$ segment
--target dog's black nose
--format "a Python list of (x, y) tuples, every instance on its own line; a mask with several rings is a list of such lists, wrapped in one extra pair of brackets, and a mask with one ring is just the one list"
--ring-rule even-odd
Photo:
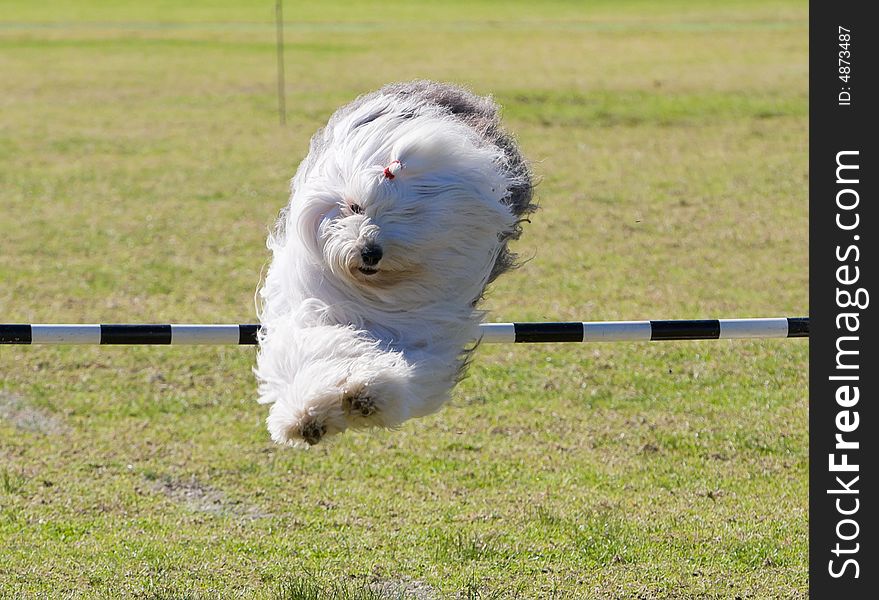
[(381, 259), (383, 254), (381, 249), (379, 246), (370, 244), (364, 247), (361, 251), (361, 258), (365, 266), (376, 266)]

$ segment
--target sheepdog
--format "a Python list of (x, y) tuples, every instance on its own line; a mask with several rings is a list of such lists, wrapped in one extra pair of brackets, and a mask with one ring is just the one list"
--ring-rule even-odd
[(489, 282), (516, 265), (516, 257), (506, 245), (519, 237), (524, 219), (533, 209), (531, 171), (514, 138), (500, 127), (497, 104), (489, 97), (481, 97), (455, 85), (425, 81), (389, 84), (340, 108), (311, 140), (309, 151), (292, 180), (291, 196), (267, 242), (273, 257), (258, 296), (261, 327), (256, 373), (260, 403), (272, 404), (266, 424), (274, 442), (305, 447), (347, 429), (373, 427), (393, 428), (410, 419), (438, 411), (466, 370), (484, 313), (476, 308)]

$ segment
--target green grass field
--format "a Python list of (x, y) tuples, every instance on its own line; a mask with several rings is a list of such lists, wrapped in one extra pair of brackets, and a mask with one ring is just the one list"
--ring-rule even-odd
[[(0, 2), (0, 322), (245, 322), (254, 320), (253, 295), (268, 256), (263, 243), (310, 136), (337, 106), (388, 81), (423, 77), (463, 83), (497, 98), (539, 176), (540, 209), (515, 248), (531, 261), (498, 281), (486, 300), (493, 320), (584, 320), (807, 315), (807, 7), (805, 2), (442, 2), (286, 2), (287, 127), (277, 125), (273, 2)], [(245, 348), (0, 347), (0, 597), (256, 598), (278, 600), (337, 598), (804, 598), (807, 594), (807, 342), (794, 340), (483, 347), (450, 404), (438, 414), (392, 432), (352, 433), (304, 452), (273, 446), (263, 424), (267, 409), (255, 403), (254, 350)]]

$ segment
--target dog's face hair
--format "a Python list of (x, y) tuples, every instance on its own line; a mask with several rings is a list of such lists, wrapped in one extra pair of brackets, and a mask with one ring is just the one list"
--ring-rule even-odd
[[(498, 241), (514, 236), (517, 218), (502, 200), (509, 196), (509, 180), (504, 177), (505, 157), (501, 149), (484, 141), (472, 128), (431, 105), (391, 111), (379, 97), (332, 121), (322, 134), (326, 143), (320, 145), (322, 152), (310, 160), (295, 179), (287, 226), (294, 228), (315, 261), (325, 266), (338, 281), (357, 288), (367, 302), (404, 308), (425, 302), (424, 288), (433, 288), (432, 301), (454, 301), (463, 293), (472, 301), (480, 296), (503, 247)], [(399, 161), (398, 173), (390, 179), (384, 171), (392, 161)]]

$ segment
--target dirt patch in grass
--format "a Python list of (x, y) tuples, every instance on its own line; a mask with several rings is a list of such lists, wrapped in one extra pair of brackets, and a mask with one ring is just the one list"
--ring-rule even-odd
[(404, 577), (398, 580), (382, 580), (376, 581), (370, 584), (370, 589), (374, 591), (382, 598), (402, 598), (408, 600), (436, 600), (440, 598), (440, 594), (438, 590), (424, 581)]
[(247, 504), (240, 500), (230, 497), (222, 491), (201, 482), (193, 476), (188, 479), (175, 479), (168, 476), (151, 481), (151, 489), (162, 493), (175, 503), (185, 507), (193, 512), (210, 514), (220, 516), (238, 516), (253, 519), (265, 518), (271, 515), (252, 505)]
[(406, 577), (399, 579), (374, 579), (368, 582), (362, 579), (346, 581), (325, 581), (321, 576), (308, 575), (294, 577), (280, 583), (274, 593), (274, 600), (438, 600), (441, 596), (437, 589), (423, 581)]
[(65, 433), (69, 429), (62, 419), (45, 410), (29, 405), (25, 398), (12, 392), (0, 391), (0, 420), (11, 423), (16, 428), (24, 431), (33, 432), (45, 435)]

